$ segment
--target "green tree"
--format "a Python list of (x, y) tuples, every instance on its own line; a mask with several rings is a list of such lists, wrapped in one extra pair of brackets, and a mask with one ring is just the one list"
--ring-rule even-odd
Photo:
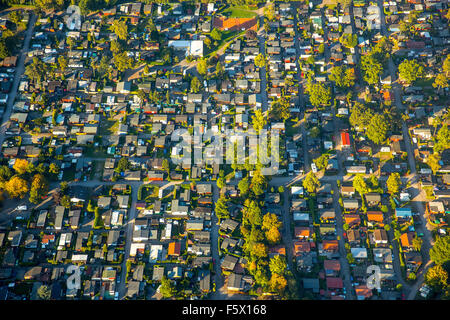
[(66, 208), (70, 208), (71, 206), (71, 201), (69, 196), (67, 195), (63, 195), (65, 196), (61, 197), (60, 201), (60, 205)]
[(93, 212), (95, 211), (95, 207), (92, 202), (92, 200), (89, 200), (87, 208), (88, 213), (89, 212)]
[(438, 237), (435, 243), (429, 252), (431, 260), (436, 264), (438, 265), (442, 265), (447, 262), (450, 261), (450, 236), (445, 236), (443, 237)]
[(318, 52), (319, 54), (323, 54), (325, 49), (325, 47), (323, 43), (321, 43), (318, 47)]
[(224, 171), (222, 170), (219, 171), (219, 176), (216, 182), (217, 187), (220, 189), (223, 189), (221, 188), (225, 187), (226, 183), (224, 176)]
[(47, 64), (46, 64), (40, 60), (38, 58), (34, 57), (32, 63), (26, 66), (25, 70), (25, 74), (36, 84), (40, 86), (42, 86), (42, 81), (46, 79), (48, 74), (48, 68)]
[(263, 129), (267, 122), (267, 121), (262, 112), (260, 109), (256, 109), (258, 110), (255, 110), (255, 114), (251, 116), (252, 121), (252, 125), (257, 134)]
[(40, 300), (50, 300), (51, 296), (51, 288), (46, 285), (41, 285), (38, 289), (37, 291), (37, 295)]
[(65, 194), (66, 190), (67, 192), (68, 186), (68, 182), (64, 181), (63, 180), (60, 184), (60, 192), (63, 194)]
[(400, 174), (396, 172), (392, 173), (391, 173), (386, 182), (389, 194), (390, 193), (392, 194), (390, 195), (398, 194), (400, 190), (400, 188), (402, 184), (400, 176)]
[(11, 169), (7, 166), (6, 165), (2, 165), (1, 167), (0, 165), (0, 182), (4, 183), (5, 182), (9, 180), (13, 175), (13, 173)]
[(413, 59), (414, 60), (404, 60), (398, 67), (400, 79), (408, 84), (410, 84), (414, 83), (417, 79), (422, 77), (424, 72), (423, 66), (418, 63), (417, 60)]
[(248, 177), (244, 177), (246, 178), (241, 179), (238, 184), (238, 188), (242, 197), (244, 197), (248, 194), (249, 188), (249, 181)]
[(118, 173), (123, 172), (130, 168), (130, 164), (127, 158), (125, 157), (121, 157), (119, 161), (117, 166), (115, 170)]
[(412, 242), (413, 248), (413, 249), (417, 251), (421, 251), (422, 246), (423, 242), (422, 238), (418, 237), (415, 237)]
[(1, 39), (0, 42), (0, 59), (3, 59), (11, 55), (10, 51), (7, 46), (4, 39)]
[(428, 269), (427, 274), (426, 272), (425, 279), (426, 283), (432, 287), (439, 292), (444, 288), (447, 287), (448, 275), (448, 274), (445, 270), (441, 265), (437, 265)]
[(191, 81), (190, 88), (192, 93), (198, 93), (200, 90), (202, 85), (201, 84), (201, 83), (197, 77), (193, 77)]
[(63, 73), (66, 69), (68, 65), (68, 59), (64, 56), (62, 55), (58, 57), (58, 65), (62, 72), (63, 70)]
[(120, 42), (116, 40), (112, 40), (110, 44), (110, 48), (111, 52), (114, 52), (112, 53), (116, 54), (122, 51), (123, 49), (123, 48)]
[(255, 58), (254, 62), (256, 67), (261, 68), (265, 67), (267, 63), (267, 61), (263, 54), (259, 53)]
[(343, 67), (344, 66), (336, 66), (332, 68), (330, 72), (329, 79), (335, 83), (335, 85), (341, 88), (347, 88), (353, 86), (356, 78), (352, 69)]
[(359, 128), (366, 129), (369, 125), (374, 114), (372, 110), (369, 108), (360, 103), (356, 103), (351, 107), (350, 112), (349, 123), (355, 128)]
[(324, 84), (320, 83), (312, 83), (314, 84), (309, 84), (307, 87), (307, 93), (309, 94), (309, 98), (311, 103), (314, 107), (327, 106), (330, 104), (331, 96), (331, 89), (326, 87), (325, 86)]
[(200, 75), (204, 76), (206, 75), (208, 71), (207, 70), (207, 63), (206, 59), (201, 59), (197, 64), (197, 70)]
[(380, 144), (384, 142), (386, 140), (388, 129), (388, 124), (384, 115), (376, 114), (375, 114), (370, 121), (366, 134), (369, 139), (376, 144)]
[(342, 45), (348, 48), (355, 48), (358, 43), (357, 34), (343, 34), (339, 39)]
[(269, 266), (269, 268), (272, 274), (276, 274), (283, 275), (286, 273), (287, 265), (285, 257), (280, 255), (275, 255), (274, 257), (270, 259)]
[(363, 176), (361, 175), (356, 175), (353, 180), (353, 186), (358, 193), (362, 196), (368, 192), (368, 188)]
[(290, 98), (285, 97), (281, 97), (273, 102), (272, 103), (270, 111), (269, 110), (271, 117), (272, 117), (277, 120), (283, 120), (285, 121), (289, 119), (291, 115), (290, 112)]
[(165, 299), (174, 297), (177, 293), (175, 285), (172, 281), (163, 276), (163, 277), (161, 280), (161, 285), (159, 289), (160, 292)]
[(11, 21), (12, 22), (17, 25), (22, 21), (23, 17), (23, 15), (21, 11), (19, 10), (15, 10), (10, 13), (9, 17)]
[(213, 40), (220, 41), (222, 39), (222, 35), (221, 31), (215, 28), (211, 31), (210, 35)]
[(261, 209), (258, 205), (256, 201), (252, 200), (248, 202), (246, 202), (247, 206), (244, 206), (243, 213), (243, 219), (244, 223), (249, 224), (253, 226), (261, 226), (263, 222), (263, 218), (262, 216)]
[(128, 57), (127, 53), (125, 52), (120, 52), (113, 56), (113, 62), (117, 69), (122, 72), (122, 71), (132, 68), (133, 64), (133, 61), (131, 57)]
[(369, 54), (361, 56), (361, 63), (360, 67), (362, 71), (363, 75), (363, 79), (370, 85), (374, 85), (379, 83), (380, 77), (383, 71), (383, 67), (382, 63), (377, 60), (373, 55), (374, 54)]
[(51, 163), (49, 166), (49, 173), (54, 174), (59, 174), (60, 170), (59, 166), (55, 163)]
[(100, 228), (104, 226), (104, 221), (103, 223), (102, 217), (99, 211), (99, 208), (97, 207), (95, 207), (94, 212), (94, 229), (96, 229)]
[(218, 218), (223, 219), (229, 218), (230, 216), (228, 208), (228, 202), (226, 198), (222, 194), (218, 200), (215, 205), (215, 214), (216, 214)]
[(442, 66), (443, 71), (448, 78), (450, 75), (450, 55), (449, 53), (443, 63), (443, 68)]
[(443, 89), (441, 88), (446, 88), (449, 86), (448, 81), (448, 77), (443, 73), (441, 73), (436, 76), (435, 80), (432, 85), (434, 88)]
[(267, 179), (259, 172), (261, 171), (255, 171), (255, 172), (252, 178), (250, 188), (255, 196), (259, 196), (266, 192), (268, 186)]
[(320, 182), (315, 174), (312, 171), (308, 172), (308, 173), (303, 181), (303, 186), (307, 191), (309, 193), (315, 193), (320, 186)]
[(11, 198), (22, 198), (27, 194), (29, 190), (27, 181), (17, 175), (14, 175), (10, 180), (5, 183), (4, 187), (5, 189), (8, 193)]
[(276, 20), (275, 19), (276, 16), (275, 11), (275, 6), (274, 4), (270, 4), (270, 5), (264, 7), (263, 12), (265, 17), (270, 21)]
[(225, 70), (223, 66), (220, 62), (219, 60), (216, 65), (216, 75), (220, 78), (222, 78), (224, 74)]
[(121, 20), (114, 20), (110, 28), (110, 30), (116, 34), (118, 38), (122, 40), (126, 40), (128, 37), (128, 29), (127, 24), (125, 21)]
[(438, 131), (436, 136), (435, 139), (435, 144), (432, 150), (436, 153), (441, 153), (445, 150), (449, 148), (450, 148), (450, 130), (447, 125), (443, 125), (439, 131)]
[(44, 197), (48, 192), (48, 183), (45, 178), (42, 174), (36, 174), (33, 178), (31, 185), (30, 196), (30, 202), (34, 203), (35, 204), (39, 203), (43, 196)]
[(168, 159), (164, 159), (162, 163), (162, 167), (165, 172), (169, 175), (170, 173), (170, 166), (169, 161)]
[(315, 159), (313, 161), (319, 171), (323, 169), (326, 169), (328, 165), (329, 158), (329, 154), (322, 154), (322, 155)]

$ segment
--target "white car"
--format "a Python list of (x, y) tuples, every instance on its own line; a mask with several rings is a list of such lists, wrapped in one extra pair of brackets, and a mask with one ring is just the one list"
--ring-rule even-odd
[(18, 206), (16, 209), (16, 210), (21, 211), (26, 211), (27, 210), (27, 206), (25, 205), (21, 205), (23, 206)]

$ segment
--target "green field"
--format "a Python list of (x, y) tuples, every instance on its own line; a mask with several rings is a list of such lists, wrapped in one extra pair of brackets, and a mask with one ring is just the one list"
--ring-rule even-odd
[(251, 18), (257, 16), (258, 14), (252, 11), (250, 11), (242, 7), (238, 6), (236, 7), (230, 7), (223, 11), (223, 14), (231, 18)]

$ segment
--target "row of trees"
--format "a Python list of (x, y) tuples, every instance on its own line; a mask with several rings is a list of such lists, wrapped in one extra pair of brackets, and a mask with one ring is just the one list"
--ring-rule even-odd
[(445, 299), (450, 299), (450, 287), (448, 283), (448, 278), (450, 267), (450, 236), (444, 236), (437, 239), (434, 245), (430, 250), (430, 258), (436, 265), (430, 268), (429, 268), (425, 276), (426, 283), (432, 287), (435, 293), (439, 294), (443, 293), (442, 298)]

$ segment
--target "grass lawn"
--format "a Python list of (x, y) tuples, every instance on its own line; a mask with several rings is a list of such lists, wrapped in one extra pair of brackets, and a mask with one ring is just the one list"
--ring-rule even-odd
[(99, 130), (99, 135), (103, 136), (104, 135), (112, 135), (117, 134), (117, 130), (119, 125), (119, 121), (117, 120), (103, 120), (101, 123)]
[(206, 48), (205, 53), (205, 58), (207, 58), (216, 54), (216, 52), (232, 39), (235, 37), (242, 35), (246, 32), (244, 31), (229, 30), (225, 30), (223, 31), (222, 32), (222, 38), (219, 42), (218, 40), (218, 44), (215, 48), (213, 45), (211, 49)]
[(224, 15), (229, 17), (232, 18), (252, 18), (258, 16), (258, 14), (252, 11), (249, 11), (248, 9), (243, 6), (237, 6), (235, 7), (231, 7), (224, 10), (223, 13)]

